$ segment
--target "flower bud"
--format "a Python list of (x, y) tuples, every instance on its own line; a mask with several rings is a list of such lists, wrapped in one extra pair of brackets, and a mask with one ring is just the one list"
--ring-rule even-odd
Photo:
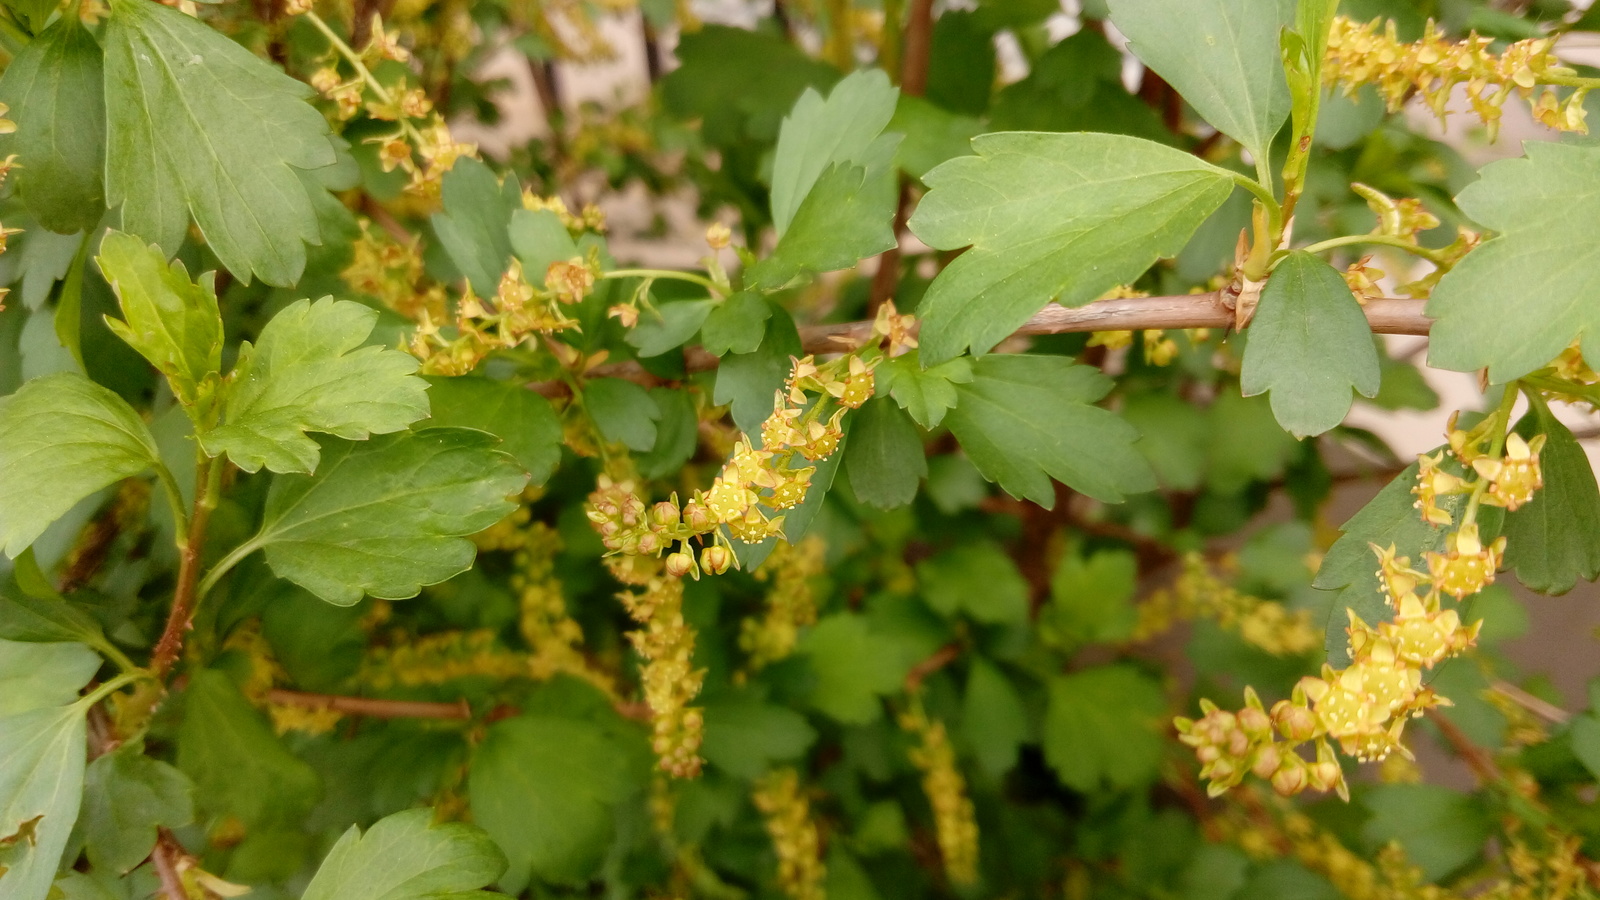
[(1252, 771), (1256, 776), (1264, 779), (1273, 777), (1282, 764), (1282, 755), (1276, 745), (1270, 743), (1262, 746), (1256, 751)]
[(1258, 741), (1268, 737), (1272, 722), (1269, 716), (1263, 710), (1252, 707), (1246, 707), (1237, 713), (1238, 723), (1244, 734), (1254, 741)]
[(1308, 780), (1307, 765), (1297, 756), (1284, 757), (1276, 773), (1271, 776), (1271, 783), (1274, 791), (1280, 795), (1287, 797), (1296, 795), (1305, 789)]
[(705, 570), (718, 575), (725, 573), (732, 566), (733, 560), (732, 553), (726, 547), (714, 545), (704, 549), (701, 554), (701, 565)]
[(658, 535), (652, 532), (647, 532), (639, 536), (637, 543), (638, 553), (646, 555), (654, 555), (662, 549), (662, 542)]
[(1279, 733), (1286, 739), (1293, 742), (1309, 740), (1317, 732), (1317, 720), (1315, 714), (1307, 707), (1294, 704), (1288, 701), (1281, 701), (1273, 708), (1273, 719)]
[(713, 525), (712, 517), (704, 505), (694, 500), (684, 506), (682, 513), (684, 523), (695, 533), (703, 533), (710, 530)]
[(655, 504), (652, 510), (651, 525), (658, 530), (671, 528), (679, 524), (680, 517), (680, 511), (677, 505), (670, 501), (662, 501)]
[(695, 568), (694, 560), (691, 554), (685, 551), (680, 551), (667, 555), (665, 562), (665, 571), (673, 577), (681, 578), (692, 573)]

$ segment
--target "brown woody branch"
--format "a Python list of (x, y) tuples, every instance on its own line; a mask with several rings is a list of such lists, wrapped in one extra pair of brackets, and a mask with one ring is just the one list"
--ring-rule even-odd
[[(1043, 308), (1014, 333), (1017, 337), (1086, 332), (1231, 327), (1235, 312), (1223, 303), (1219, 292), (1199, 294), (1103, 300), (1071, 309), (1053, 303)], [(1422, 313), (1426, 301), (1414, 299), (1382, 298), (1369, 301), (1363, 309), (1374, 334), (1428, 335), (1431, 321)], [(803, 352), (810, 354), (839, 353), (855, 350), (871, 339), (873, 321), (809, 326), (801, 329)], [(592, 377), (616, 377), (652, 385), (658, 381), (637, 363), (632, 361), (600, 366), (588, 373)], [(685, 368), (691, 373), (716, 368), (719, 358), (697, 346), (684, 351)], [(568, 388), (560, 382), (533, 384), (532, 389), (547, 395), (563, 395)]]

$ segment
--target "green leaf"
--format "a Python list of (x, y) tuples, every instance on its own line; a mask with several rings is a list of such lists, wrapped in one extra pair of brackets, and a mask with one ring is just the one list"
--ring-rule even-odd
[(107, 326), (166, 376), (174, 392), (187, 407), (197, 403), (198, 386), (208, 375), (220, 371), (223, 327), (214, 286), (214, 273), (205, 273), (198, 283), (191, 281), (182, 262), (174, 259), (169, 266), (161, 249), (127, 233), (108, 231), (101, 243), (97, 263), (117, 295), (125, 321), (106, 318)]
[(1117, 643), (1131, 637), (1138, 622), (1138, 612), (1132, 603), (1138, 577), (1138, 559), (1132, 552), (1123, 550), (1103, 550), (1086, 555), (1069, 552), (1061, 558), (1051, 579), (1051, 602), (1041, 611), (1039, 622), (1042, 637), (1072, 648), (1091, 643)]
[(1395, 840), (1404, 848), (1408, 861), (1420, 868), (1422, 877), (1429, 882), (1437, 882), (1481, 855), (1493, 830), (1493, 820), (1474, 798), (1441, 786), (1425, 784), (1375, 785), (1361, 800), (1373, 816), (1362, 826), (1362, 836), (1375, 849)]
[(791, 317), (784, 311), (769, 320), (760, 348), (753, 352), (726, 356), (718, 367), (713, 399), (716, 405), (731, 404), (734, 422), (745, 434), (758, 434), (761, 424), (774, 411), (774, 394), (782, 388), (791, 370), (791, 357), (800, 355), (802, 347), (798, 332)]
[(881, 253), (897, 245), (893, 224), (897, 195), (891, 162), (899, 136), (886, 136), (872, 145), (872, 161), (867, 167), (842, 163), (825, 170), (801, 205), (789, 229), (782, 236), (771, 254), (748, 271), (747, 282), (757, 289), (772, 291), (783, 287), (804, 273), (828, 272), (852, 267), (864, 258)]
[(431, 809), (410, 809), (382, 818), (363, 834), (353, 824), (330, 851), (303, 894), (303, 900), (426, 900), (483, 887), (498, 878), (506, 869), (506, 859), (492, 839), (481, 829), (461, 822), (434, 823)]
[[(947, 7), (934, 20), (930, 43), (926, 90), (926, 97), (939, 107), (972, 116), (981, 116), (987, 111), (996, 82), (997, 60), (995, 32), (1013, 26), (980, 21), (980, 12)], [(892, 129), (903, 131), (911, 140), (911, 131), (904, 129)]]
[(19, 113), (14, 134), (0, 138), (0, 157), (16, 153), (18, 168), (12, 178), (28, 209), (44, 228), (64, 234), (95, 229), (106, 211), (104, 178), (106, 143), (106, 115), (103, 84), (103, 60), (99, 45), (76, 16), (63, 15), (19, 50), (0, 79), (0, 101)]
[(600, 726), (590, 721), (543, 715), (524, 715), (493, 724), (473, 756), (467, 781), (473, 820), (494, 838), (510, 863), (499, 884), (507, 893), (520, 894), (531, 878), (560, 883), (585, 883), (594, 873), (613, 837), (615, 805), (637, 790), (638, 775), (626, 749)]
[[(1372, 626), (1393, 616), (1377, 578), (1377, 559), (1369, 545), (1386, 548), (1394, 544), (1398, 555), (1409, 557), (1414, 565), (1426, 566), (1421, 553), (1442, 550), (1449, 530), (1426, 523), (1414, 505), (1413, 489), (1419, 464), (1413, 463), (1400, 473), (1342, 527), (1342, 536), (1329, 548), (1313, 581), (1314, 588), (1337, 592), (1327, 621), (1326, 646), (1329, 662), (1339, 668), (1349, 664), (1347, 607)], [(1439, 505), (1456, 517), (1467, 500), (1464, 494), (1439, 498)]]
[[(1123, 134), (1169, 144), (1174, 143), (1174, 135), (1168, 131), (1157, 112), (1127, 90), (1122, 81), (1124, 53), (1094, 29), (1084, 29), (1048, 48), (1031, 62), (1027, 77), (998, 89), (990, 115), (990, 131), (1101, 132)], [(1215, 266), (1215, 260), (1208, 260), (1208, 275)], [(1226, 250), (1232, 250), (1232, 234)]]
[(1166, 700), (1160, 684), (1130, 665), (1112, 664), (1052, 678), (1048, 686), (1048, 703), (1043, 726), (1043, 747), (1046, 760), (1055, 770), (1063, 784), (1081, 792), (1095, 791), (1105, 785), (1130, 790), (1155, 778), (1162, 753), (1162, 741), (1155, 724), (1166, 712)]
[(415, 358), (400, 351), (366, 344), (379, 317), (376, 311), (358, 303), (324, 298), (314, 303), (303, 299), (284, 308), (265, 326), (255, 347), (245, 343), (230, 377), (223, 425), (200, 435), (201, 446), (213, 457), (226, 453), (235, 466), (251, 473), (264, 467), (279, 473), (311, 473), (318, 467), (319, 449), (306, 432), (321, 432), (352, 440), (399, 431), (428, 414), (427, 382), (413, 375), (419, 365)]
[(841, 78), (838, 69), (813, 57), (781, 36), (710, 23), (699, 30), (684, 34), (674, 53), (681, 65), (662, 80), (662, 101), (668, 112), (685, 119), (703, 119), (701, 131), (713, 146), (726, 147), (751, 139), (770, 143), (778, 133), (781, 121), (807, 86), (825, 88)]
[(0, 639), (31, 643), (80, 642), (95, 646), (102, 645), (106, 639), (99, 623), (84, 610), (68, 601), (55, 597), (12, 596), (0, 592)]
[(978, 136), (972, 143), (977, 155), (950, 160), (924, 176), (929, 189), (909, 221), (911, 231), (940, 251), (972, 247), (939, 273), (918, 308), (922, 359), (927, 366), (945, 362), (969, 347), (976, 353), (986, 353), (1052, 299), (1071, 308), (1089, 303), (1110, 289), (1134, 281), (1159, 257), (1176, 255), (1199, 226), (1231, 194), (1234, 176), (1185, 152), (1137, 138), (1102, 134), (1003, 133)]
[(75, 705), (40, 708), (0, 718), (0, 894), (8, 900), (46, 900), (77, 817), (82, 799), (87, 739), (84, 709)]
[(882, 69), (862, 69), (842, 79), (825, 99), (814, 89), (806, 89), (781, 125), (775, 152), (771, 185), (771, 209), (775, 229), (781, 240), (804, 200), (827, 168), (835, 164), (867, 164), (869, 148), (893, 117), (899, 92)]
[(640, 358), (654, 357), (668, 352), (684, 344), (699, 331), (717, 304), (714, 300), (705, 299), (660, 303), (640, 311), (638, 322), (626, 335), (626, 342), (635, 348)]
[(798, 652), (806, 657), (815, 676), (815, 683), (809, 699), (813, 707), (843, 724), (868, 724), (881, 714), (879, 698), (899, 691), (909, 666), (893, 654), (883, 652), (865, 617), (847, 613), (837, 613), (821, 619), (800, 641)]
[(969, 457), (984, 476), (1013, 495), (1052, 508), (1056, 497), (1051, 478), (1102, 502), (1120, 502), (1126, 494), (1149, 490), (1155, 486), (1151, 470), (1133, 447), (1138, 434), (1113, 413), (1090, 405), (1111, 390), (1111, 381), (1092, 368), (1076, 365), (1063, 357), (995, 355), (975, 361), (973, 381), (958, 386), (959, 404), (947, 415), (947, 423)]
[(88, 767), (85, 784), (82, 825), (88, 856), (95, 867), (123, 874), (142, 864), (156, 844), (158, 827), (176, 828), (194, 822), (193, 783), (177, 768), (146, 756), (139, 745), (126, 745), (97, 758)]
[(0, 640), (0, 716), (8, 716), (34, 709), (66, 705), (77, 699), (79, 691), (101, 667), (102, 661), (99, 655), (82, 643), (31, 643)]
[[(577, 245), (560, 219), (553, 211), (519, 209), (511, 213), (509, 232), (510, 247), (523, 265), (525, 278), (532, 284), (543, 285), (550, 263), (565, 261), (581, 255)], [(493, 296), (497, 287), (485, 296)]]
[[(1600, 285), (1600, 243), (1593, 238), (1600, 224), (1600, 145), (1527, 143), (1525, 158), (1498, 161), (1482, 168), (1480, 179), (1461, 192), (1456, 202), (1467, 216), (1498, 234), (1474, 250), (1441, 279), (1424, 310), (1434, 321), (1430, 332), (1429, 365), (1462, 372), (1487, 367), (1490, 383), (1505, 383), (1546, 365), (1581, 336), (1583, 356), (1593, 366), (1600, 366), (1600, 305), (1593, 302)], [(1550, 222), (1562, 222), (1560, 229), (1551, 229)]]
[(193, 672), (183, 696), (183, 714), (177, 730), (177, 767), (194, 782), (196, 800), (208, 811), (237, 817), (249, 828), (293, 824), (313, 807), (322, 789), (317, 772), (288, 751), (273, 732), (265, 717), (252, 706), (226, 674), (213, 668)]
[(1351, 387), (1367, 398), (1377, 394), (1381, 381), (1378, 357), (1366, 317), (1340, 273), (1322, 260), (1304, 251), (1294, 251), (1281, 261), (1268, 281), (1250, 329), (1241, 372), (1241, 392), (1249, 397), (1270, 391), (1271, 406), (1279, 424), (1297, 438), (1318, 435), (1340, 424), (1352, 405)]
[(8, 398), (0, 399), (0, 551), (15, 558), (51, 524), (80, 501), (102, 488), (160, 465), (154, 440), (145, 424), (120, 396), (76, 373), (64, 372), (32, 380)]
[(710, 312), (701, 328), (702, 345), (705, 350), (719, 357), (731, 353), (750, 353), (759, 348), (766, 329), (766, 323), (772, 314), (770, 305), (760, 294), (749, 291), (740, 291), (730, 296)]
[(1568, 733), (1571, 746), (1574, 754), (1595, 779), (1600, 780), (1600, 720), (1592, 712), (1573, 717)]
[(323, 462), (315, 476), (288, 475), (275, 478), (267, 497), (263, 525), (246, 546), (263, 549), (272, 571), (337, 605), (353, 605), (365, 594), (387, 600), (415, 597), (423, 585), (437, 584), (471, 567), (476, 547), (465, 537), (496, 523), (516, 507), (508, 498), (520, 493), (528, 478), (513, 458), (495, 447), (500, 442), (489, 433), (463, 428), (431, 428), (421, 432), (374, 438), (365, 442), (324, 441)]
[(1547, 404), (1538, 394), (1530, 393), (1530, 410), (1516, 428), (1525, 439), (1541, 433), (1547, 437), (1539, 459), (1545, 485), (1528, 504), (1506, 514), (1504, 535), (1507, 539), (1504, 566), (1515, 570), (1518, 578), (1528, 588), (1548, 594), (1563, 594), (1575, 586), (1579, 578), (1592, 581), (1600, 574), (1600, 490), (1587, 454), (1569, 429), (1552, 415)]
[(761, 776), (774, 764), (800, 759), (816, 740), (816, 732), (801, 714), (786, 707), (767, 703), (746, 692), (727, 699), (710, 702), (704, 707), (705, 735), (701, 752), (711, 764), (738, 778), (753, 780)]
[(1000, 547), (991, 541), (981, 540), (963, 544), (917, 564), (916, 568), (919, 590), (930, 607), (949, 618), (964, 612), (977, 621), (989, 624), (1026, 622), (1029, 611), (1029, 587), (1011, 557)]
[(1266, 158), (1272, 140), (1290, 113), (1290, 93), (1281, 69), (1280, 32), (1295, 21), (1296, 0), (1193, 0), (1183, 6), (1183, 15), (1174, 17), (1172, 8), (1160, 0), (1109, 0), (1112, 21), (1130, 41), (1130, 50), (1172, 86), (1210, 124), (1241, 143), (1256, 158)]
[(650, 396), (662, 416), (656, 423), (656, 440), (651, 449), (634, 460), (642, 477), (648, 479), (669, 477), (676, 473), (694, 456), (699, 444), (699, 422), (694, 400), (688, 392), (667, 387), (650, 389)]
[(464, 377), (428, 377), (428, 396), (433, 416), (424, 423), (425, 427), (445, 426), (473, 428), (491, 433), (503, 439), (499, 449), (511, 454), (530, 475), (530, 484), (541, 485), (547, 481), (559, 463), (563, 438), (560, 423), (549, 401), (539, 394), (518, 385), (488, 378)]
[(961, 733), (964, 742), (987, 773), (997, 779), (1015, 764), (1020, 746), (1028, 737), (1029, 721), (1020, 696), (1012, 683), (1001, 670), (981, 657), (976, 657), (970, 667), (962, 706)]
[(269, 284), (288, 286), (298, 281), (306, 261), (306, 243), (321, 243), (316, 213), (298, 172), (333, 165), (337, 160), (325, 117), (305, 101), (315, 92), (193, 17), (148, 0), (115, 0), (103, 34), (108, 138), (106, 177), (109, 204), (122, 207), (122, 229), (159, 244), (168, 256), (175, 255), (184, 238), (190, 213), (210, 248), (227, 269), (246, 283), (254, 274)]
[[(971, 139), (984, 130), (981, 120), (948, 111), (921, 97), (903, 94), (886, 130), (904, 135), (896, 156), (897, 165), (911, 177), (920, 179), (929, 171), (948, 160), (969, 153)], [(946, 13), (941, 22), (952, 14)]]
[(1194, 491), (1201, 483), (1206, 470), (1209, 435), (1206, 409), (1169, 393), (1133, 393), (1126, 396), (1120, 412), (1123, 418), (1140, 433), (1141, 438), (1136, 447), (1150, 464), (1162, 486), (1181, 491)]
[(1254, 482), (1269, 481), (1282, 477), (1290, 461), (1299, 453), (1301, 444), (1279, 427), (1266, 398), (1249, 398), (1228, 390), (1220, 395), (1204, 415), (1209, 425), (1204, 446), (1207, 452), (1205, 485), (1218, 494), (1240, 494)]
[[(430, 221), (443, 249), (479, 297), (494, 297), (513, 251), (508, 229), (514, 211), (522, 209), (519, 189), (514, 178), (503, 186), (486, 164), (476, 159), (462, 158), (441, 178), (442, 211), (434, 214)], [(542, 282), (545, 267), (529, 271), (530, 280)]]
[(606, 441), (620, 443), (637, 452), (649, 452), (655, 444), (657, 435), (656, 422), (661, 418), (661, 411), (647, 389), (635, 383), (620, 378), (600, 378), (588, 382), (583, 389), (583, 408)]
[(927, 462), (920, 434), (908, 415), (887, 398), (875, 398), (854, 413), (849, 444), (844, 463), (853, 493), (862, 502), (881, 509), (891, 509), (906, 505), (914, 499), (921, 481), (927, 475)]
[(886, 392), (924, 428), (934, 429), (943, 421), (945, 414), (959, 402), (955, 385), (969, 383), (974, 379), (972, 361), (962, 356), (927, 369), (922, 368), (918, 351), (913, 351), (886, 362), (877, 372), (879, 394)]

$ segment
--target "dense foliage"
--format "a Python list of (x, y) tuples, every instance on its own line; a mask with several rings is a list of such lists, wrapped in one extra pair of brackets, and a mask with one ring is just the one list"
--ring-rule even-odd
[[(1557, 55), (1566, 35), (1600, 31), (1600, 15), (1557, 0), (1091, 0), (1069, 16), (1052, 0), (780, 0), (750, 4), (751, 29), (699, 21), (695, 3), (465, 0), (0, 1), (5, 198), (0, 201), (0, 627), (0, 895), (7, 900), (207, 899), (412, 900), (498, 896), (1396, 898), (1591, 896), (1600, 884), (1600, 699), (1564, 698), (1497, 649), (1527, 625), (1508, 580), (1554, 595), (1600, 575), (1600, 490), (1569, 413), (1600, 409), (1600, 148), (1585, 136), (1594, 73)], [(1429, 365), (1479, 375), (1483, 401), (1453, 417), (1437, 451), (1409, 461), (1345, 420), (1353, 405), (1432, 411), (1439, 397), (1380, 333), (1426, 335)], [(562, 86), (624, 26), (641, 30), (653, 87), (637, 107), (562, 104)], [(526, 64), (547, 115), (544, 135), (494, 160), (458, 136), (500, 119), (489, 59)], [(642, 266), (602, 212), (628, 202), (702, 223), (668, 238), (703, 258), (693, 270)], [(1459, 146), (1495, 140), (1504, 117), (1545, 131), (1518, 156), (1472, 171)], [(1424, 781), (1409, 748), (1420, 739), (1466, 761), (1475, 787)], [(1453, 147), (1425, 136), (1429, 116), (1481, 125)], [(1352, 482), (1377, 495), (1342, 524), (1331, 503)]]

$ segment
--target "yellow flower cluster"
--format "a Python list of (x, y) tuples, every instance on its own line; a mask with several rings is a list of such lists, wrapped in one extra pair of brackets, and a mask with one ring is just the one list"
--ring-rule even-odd
[[(1275, 791), (1286, 796), (1311, 788), (1349, 793), (1330, 741), (1358, 760), (1382, 760), (1395, 750), (1408, 753), (1400, 742), (1406, 720), (1449, 701), (1423, 686), (1423, 672), (1475, 645), (1480, 624), (1464, 625), (1456, 609), (1443, 607), (1445, 594), (1460, 600), (1493, 582), (1503, 554), (1504, 537), (1484, 546), (1474, 517), (1481, 502), (1517, 509), (1542, 483), (1538, 458), (1539, 440), (1525, 443), (1516, 434), (1505, 436), (1509, 405), (1471, 431), (1450, 431), (1451, 450), (1477, 477), (1469, 483), (1440, 469), (1441, 457), (1423, 457), (1415, 489), (1423, 519), (1439, 525), (1451, 524), (1451, 516), (1435, 502), (1440, 494), (1465, 493), (1472, 495), (1460, 525), (1446, 537), (1444, 552), (1425, 552), (1426, 572), (1411, 567), (1411, 559), (1397, 556), (1395, 548), (1372, 547), (1379, 559), (1378, 580), (1394, 619), (1372, 626), (1349, 610), (1349, 666), (1337, 671), (1325, 663), (1320, 677), (1303, 677), (1289, 699), (1277, 702), (1269, 715), (1253, 689), (1246, 689), (1246, 707), (1234, 714), (1203, 700), (1201, 720), (1177, 719), (1180, 740), (1194, 749), (1213, 796), (1239, 783), (1248, 771), (1271, 782)], [(1307, 764), (1296, 748), (1309, 741), (1315, 745), (1315, 761)]]
[[(1491, 140), (1497, 131), (1505, 101), (1514, 93), (1528, 99), (1539, 84), (1565, 83), (1576, 71), (1561, 66), (1550, 38), (1530, 39), (1511, 44), (1498, 56), (1490, 51), (1492, 39), (1473, 34), (1461, 42), (1450, 42), (1430, 20), (1420, 41), (1412, 43), (1399, 42), (1393, 21), (1376, 20), (1363, 26), (1339, 16), (1331, 28), (1323, 74), (1328, 85), (1341, 84), (1348, 93), (1365, 84), (1375, 84), (1391, 112), (1397, 110), (1413, 92), (1418, 93), (1441, 121), (1455, 87), (1463, 85), (1474, 112), (1489, 129)], [(1583, 101), (1586, 88), (1579, 88), (1562, 101), (1548, 88), (1532, 108), (1536, 119), (1556, 130), (1585, 133)]]
[[(1222, 579), (1199, 553), (1185, 555), (1182, 572), (1170, 587), (1155, 591), (1139, 608), (1139, 620), (1134, 630), (1133, 641), (1147, 641), (1181, 621), (1202, 618), (1216, 621), (1224, 628), (1236, 632), (1248, 643), (1273, 655), (1294, 655), (1304, 653), (1320, 645), (1322, 640), (1307, 610), (1290, 611), (1280, 603), (1247, 595)], [(1231, 559), (1221, 562), (1224, 567), (1232, 565)]]
[(1325, 877), (1347, 900), (1454, 900), (1456, 893), (1424, 882), (1421, 870), (1411, 862), (1400, 845), (1394, 841), (1380, 849), (1373, 859), (1352, 851), (1335, 836), (1301, 813), (1281, 810), (1281, 824), (1263, 815), (1235, 815), (1222, 821), (1224, 830), (1243, 849), (1253, 857), (1264, 860), (1290, 856), (1307, 868)]
[(1550, 900), (1593, 896), (1589, 889), (1590, 865), (1582, 854), (1582, 838), (1564, 834), (1552, 828), (1542, 834), (1543, 850), (1535, 849), (1526, 838), (1514, 838), (1505, 855), (1510, 877), (1501, 880), (1480, 896), (1494, 900)]
[(592, 254), (587, 258), (578, 257), (549, 264), (540, 288), (526, 278), (520, 261), (514, 258), (502, 277), (490, 309), (468, 289), (457, 305), (457, 315), (451, 335), (445, 334), (425, 309), (407, 350), (421, 360), (424, 374), (460, 375), (469, 373), (494, 350), (515, 348), (536, 334), (550, 334), (579, 327), (577, 322), (563, 314), (562, 308), (582, 301), (593, 288), (599, 274), (598, 259)]
[(526, 657), (502, 646), (492, 630), (479, 629), (470, 631), (454, 631), (411, 637), (390, 647), (375, 647), (364, 661), (356, 679), (375, 690), (385, 690), (398, 686), (434, 685), (474, 676), (503, 680), (530, 676)]
[(912, 709), (898, 717), (903, 729), (919, 738), (920, 745), (910, 751), (909, 758), (923, 775), (923, 788), (934, 814), (936, 835), (946, 874), (952, 884), (967, 885), (977, 880), (978, 832), (973, 803), (968, 796), (965, 780), (957, 766), (955, 754), (943, 723), (929, 720), (918, 702), (914, 700)]
[(796, 544), (780, 543), (755, 575), (757, 579), (770, 582), (764, 614), (748, 618), (741, 623), (739, 646), (748, 655), (747, 670), (752, 673), (791, 654), (797, 642), (799, 630), (814, 623), (817, 617), (817, 604), (810, 580), (823, 571), (825, 547), (820, 538), (809, 537)]
[(362, 218), (360, 225), (362, 234), (352, 243), (352, 260), (340, 276), (353, 290), (376, 298), (388, 308), (413, 321), (444, 318), (446, 306), (446, 294), (442, 285), (427, 283), (419, 238), (413, 237), (405, 244), (380, 229), (374, 229), (370, 221)]
[[(734, 555), (722, 538), (722, 527), (734, 538), (751, 544), (782, 535), (783, 511), (804, 500), (817, 463), (835, 453), (843, 436), (842, 420), (846, 410), (858, 408), (875, 394), (874, 368), (887, 355), (896, 355), (916, 345), (911, 333), (914, 317), (897, 315), (891, 303), (885, 303), (875, 323), (870, 344), (859, 351), (819, 364), (813, 355), (794, 360), (784, 388), (776, 391), (773, 412), (760, 427), (761, 449), (747, 436), (736, 442), (730, 458), (712, 484), (680, 507), (676, 497), (647, 509), (633, 482), (602, 475), (585, 511), (609, 552), (627, 555), (666, 556), (665, 567), (668, 575), (697, 577), (704, 571), (719, 575), (735, 565)], [(689, 541), (715, 533), (712, 545), (703, 548), (697, 561)]]
[(757, 783), (752, 799), (756, 807), (765, 816), (765, 824), (778, 858), (778, 879), (784, 893), (793, 900), (825, 900), (824, 884), (826, 872), (820, 853), (821, 845), (817, 825), (811, 818), (809, 802), (801, 791), (799, 776), (793, 768), (783, 768), (768, 774)]
[(703, 735), (703, 712), (688, 705), (700, 691), (705, 672), (692, 669), (695, 634), (685, 621), (682, 613), (683, 585), (680, 578), (660, 575), (648, 579), (639, 592), (624, 592), (618, 596), (632, 618), (644, 627), (627, 634), (638, 653), (646, 661), (640, 673), (646, 701), (651, 711), (653, 723), (652, 747), (661, 769), (677, 778), (697, 778), (703, 762), (698, 754)]

